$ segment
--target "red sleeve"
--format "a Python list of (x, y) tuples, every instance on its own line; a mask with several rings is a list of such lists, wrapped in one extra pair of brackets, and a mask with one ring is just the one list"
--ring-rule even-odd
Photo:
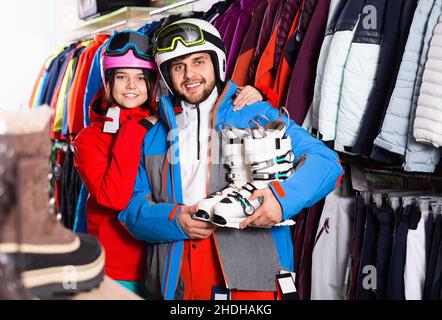
[(96, 199), (99, 204), (108, 208), (121, 211), (125, 209), (132, 195), (140, 159), (142, 142), (147, 130), (135, 121), (127, 120), (123, 124), (118, 133), (116, 139), (109, 139), (109, 134), (102, 133), (101, 128), (93, 126), (83, 129), (75, 140), (74, 163), (81, 177), (92, 197)]

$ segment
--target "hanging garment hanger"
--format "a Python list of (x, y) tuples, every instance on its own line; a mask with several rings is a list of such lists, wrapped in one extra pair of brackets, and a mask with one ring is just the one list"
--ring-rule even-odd
[(396, 212), (396, 211), (400, 206), (400, 198), (397, 196), (393, 196), (395, 197), (390, 197), (389, 200), (391, 208)]
[(363, 191), (362, 194), (362, 196), (364, 200), (364, 204), (367, 206), (368, 206), (370, 202), (371, 194), (369, 191)]
[(379, 193), (380, 194), (373, 194), (373, 202), (376, 204), (377, 208), (381, 208), (383, 203), (383, 195)]
[(405, 207), (414, 203), (415, 201), (415, 197), (411, 196), (407, 196), (402, 198), (402, 206)]
[(430, 198), (419, 198), (418, 201), (421, 212), (428, 212), (430, 208)]
[(434, 202), (430, 204), (431, 210), (434, 216), (438, 215), (439, 213), (440, 215), (441, 207), (440, 203)]

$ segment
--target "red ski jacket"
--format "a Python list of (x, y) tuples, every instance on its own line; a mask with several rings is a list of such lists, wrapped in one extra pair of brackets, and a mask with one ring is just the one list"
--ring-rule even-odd
[(106, 257), (105, 267), (107, 275), (116, 280), (137, 281), (143, 280), (144, 258), (146, 243), (135, 239), (117, 220), (118, 212), (126, 208), (132, 195), (141, 155), (141, 145), (147, 130), (137, 122), (151, 113), (140, 108), (128, 109), (120, 108), (120, 127), (116, 134), (103, 132), (104, 121), (112, 120), (105, 116), (106, 110), (101, 104), (101, 94), (92, 104), (92, 109), (90, 113), (91, 125), (81, 130), (74, 142), (74, 163), (86, 187), (90, 194), (87, 203), (87, 217), (88, 233), (97, 237), (105, 249)]

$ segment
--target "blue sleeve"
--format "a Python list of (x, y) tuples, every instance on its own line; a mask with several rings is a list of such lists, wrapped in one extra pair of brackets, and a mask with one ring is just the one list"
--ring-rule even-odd
[(89, 112), (89, 107), (93, 99), (99, 91), (102, 84), (101, 73), (100, 58), (100, 54), (102, 49), (106, 43), (106, 41), (95, 53), (89, 74), (85, 91), (84, 96), (84, 106), (83, 104), (84, 112), (84, 123), (85, 127), (90, 125)]
[[(293, 175), (286, 180), (281, 182), (275, 182), (271, 184), (271, 189), (281, 205), (283, 212), (283, 220), (289, 219), (303, 209), (311, 206), (326, 196), (336, 188), (338, 180), (343, 173), (337, 153), (328, 148), (324, 143), (314, 138), (301, 127), (294, 122), (291, 119), (286, 134), (291, 137), (292, 145), (296, 158), (305, 157), (305, 161), (298, 168)], [(277, 119), (278, 110), (270, 109), (269, 118)]]
[(33, 105), (36, 107), (43, 105), (43, 101), (42, 96), (43, 98), (44, 89), (46, 86), (48, 76), (48, 72), (46, 71), (43, 76), (41, 82), (41, 84), (37, 93), (36, 92), (36, 96), (35, 101), (37, 102)]
[(84, 184), (85, 183), (81, 183), (81, 188), (76, 207), (73, 231), (77, 233), (87, 233), (87, 225), (86, 210), (87, 200), (89, 193)]
[(176, 218), (183, 205), (166, 203), (156, 203), (152, 201), (151, 190), (144, 164), (142, 155), (134, 188), (134, 192), (126, 209), (119, 214), (119, 219), (126, 227), (133, 236), (138, 239), (153, 243), (161, 243), (170, 242), (188, 239), (188, 237), (178, 225)]

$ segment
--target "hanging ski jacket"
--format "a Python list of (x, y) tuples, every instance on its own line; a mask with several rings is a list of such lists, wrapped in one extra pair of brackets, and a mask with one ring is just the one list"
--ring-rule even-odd
[(297, 40), (297, 29), (299, 25), (300, 19), (302, 16), (302, 10), (303, 9), (299, 8), (291, 26), (289, 33), (287, 42), (284, 47), (279, 65), (278, 66), (274, 60), (276, 71), (275, 78), (273, 89), (278, 98), (276, 103), (276, 107), (281, 107), (285, 100), (286, 94), (288, 87), (287, 83), (289, 82), (290, 76), (295, 63), (297, 59), (301, 42)]
[(274, 21), (278, 7), (282, 1), (276, 0), (268, 0), (268, 3), (264, 17), (261, 23), (261, 28), (256, 46), (256, 49), (254, 53), (250, 67), (249, 74), (250, 79), (255, 83), (255, 79), (256, 71), (262, 55), (265, 49), (274, 30)]
[[(65, 80), (67, 76), (70, 77), (71, 71), (68, 71), (73, 67), (72, 63), (72, 58), (75, 52), (75, 49), (68, 53), (68, 55), (62, 65), (60, 73), (58, 76), (57, 83), (54, 89), (50, 106), (53, 111), (53, 113), (51, 121), (50, 138), (64, 141), (65, 139), (58, 130), (54, 130), (54, 126), (61, 120), (58, 119), (62, 116), (59, 110), (57, 113), (57, 108), (59, 97), (63, 100), (63, 95), (64, 89), (66, 85), (67, 80)], [(60, 91), (62, 93), (60, 96)]]
[[(147, 276), (148, 294), (155, 297), (167, 299), (183, 298), (185, 289), (179, 275), (184, 247), (188, 237), (179, 226), (176, 218), (182, 207), (183, 199), (179, 158), (179, 143), (174, 109), (169, 97), (162, 97), (160, 109), (161, 120), (147, 134), (144, 139), (139, 171), (131, 200), (128, 207), (120, 213), (119, 219), (136, 238), (147, 241), (152, 244), (148, 251), (148, 272)], [(290, 227), (275, 227), (267, 230), (255, 229), (253, 233), (218, 228), (212, 236), (219, 255), (226, 286), (237, 290), (276, 291), (275, 273), (276, 269), (293, 270), (293, 252)], [(287, 181), (271, 183), (270, 188), (281, 205), (284, 220), (298, 213), (302, 208), (311, 206), (335, 188), (338, 179), (342, 172), (337, 156), (322, 143), (314, 139), (300, 127), (290, 121), (290, 125), (286, 132), (291, 137), (295, 154), (299, 156), (303, 154), (308, 155), (303, 165)], [(226, 123), (238, 127), (247, 127), (249, 120), (260, 114), (267, 116), (269, 120), (277, 120), (279, 112), (266, 103), (255, 103), (233, 113), (232, 98), (238, 88), (233, 82), (229, 81), (213, 109), (211, 128), (218, 130), (221, 123)], [(208, 174), (206, 185), (206, 195), (225, 187), (227, 183), (224, 167), (220, 159), (215, 159), (213, 145), (210, 149)], [(260, 267), (251, 273), (246, 261), (258, 262)], [(219, 137), (219, 131), (212, 131), (211, 144)], [(224, 250), (228, 244), (237, 246), (234, 254), (231, 250)], [(263, 253), (256, 256), (256, 252)]]
[(93, 42), (82, 54), (78, 60), (78, 65), (73, 82), (69, 91), (68, 104), (67, 111), (68, 109), (68, 120), (69, 134), (74, 135), (78, 134), (84, 126), (84, 108), (83, 110), (85, 89), (89, 75), (89, 74), (95, 53), (108, 37), (107, 35), (96, 35)]
[(321, 98), (319, 112), (318, 128), (321, 139), (325, 141), (330, 141), (336, 139), (336, 126), (341, 96), (341, 92), (343, 81), (344, 71), (351, 45), (356, 29), (360, 14), (365, 3), (365, 0), (356, 0), (354, 1), (348, 1), (342, 11), (336, 25), (336, 31), (331, 42), (327, 61), (325, 66), (323, 80), (321, 88)]
[(233, 37), (234, 37), (234, 32), (236, 25), (236, 21), (237, 21), (241, 11), (240, 2), (235, 2), (228, 8), (223, 16), (223, 20), (221, 25), (219, 27), (219, 31), (225, 45), (227, 55), (229, 52)]
[(252, 18), (247, 32), (243, 40), (243, 44), (241, 48), (240, 53), (236, 62), (234, 70), (232, 75), (231, 80), (241, 87), (253, 83), (249, 73), (250, 66), (252, 62), (253, 57), (256, 47), (261, 28), (262, 23), (267, 6), (267, 2), (263, 2), (256, 7), (252, 14)]
[(233, 33), (234, 37), (232, 39), (228, 53), (227, 59), (226, 72), (226, 79), (230, 79), (232, 75), (234, 67), (236, 62), (246, 33), (251, 21), (252, 15), (253, 10), (257, 7), (261, 0), (240, 0), (239, 2), (241, 11), (240, 11)]
[(404, 171), (413, 171), (434, 172), (437, 164), (441, 158), (440, 149), (431, 145), (417, 142), (413, 134), (413, 128), (416, 116), (416, 111), (421, 90), (425, 66), (428, 59), (428, 54), (431, 40), (433, 36), (433, 32), (439, 17), (442, 13), (442, 0), (436, 0), (428, 22), (426, 35), (425, 35), (423, 51), (419, 65), (418, 74), (414, 90), (411, 114), (412, 121), (410, 123), (408, 134), (407, 148), (405, 156)]
[[(275, 29), (270, 38), (269, 42), (264, 51), (259, 62), (256, 72), (255, 81), (255, 87), (260, 88), (269, 89), (273, 91), (277, 98), (276, 102), (278, 102), (281, 87), (286, 87), (286, 81), (290, 67), (284, 58), (279, 66), (275, 64), (275, 56), (277, 36), (281, 21), (278, 20)], [(300, 17), (301, 9), (298, 10), (294, 19), (291, 23), (291, 25), (288, 37), (290, 38), (295, 32)], [(289, 41), (284, 48), (283, 55), (287, 54), (292, 49), (289, 45), (288, 47)]]
[[(275, 66), (279, 66), (281, 59), (283, 55), (284, 49), (289, 38), (290, 33), (290, 29), (298, 11), (301, 6), (306, 7), (306, 2), (309, 3), (313, 1), (293, 0), (287, 0), (285, 3), (281, 13), (279, 27), (277, 31), (277, 36), (276, 41), (274, 62)], [(298, 25), (298, 32), (301, 21), (300, 21)], [(303, 17), (303, 13), (301, 11), (301, 17)]]
[(287, 91), (287, 97), (285, 102), (285, 106), (288, 110), (292, 118), (298, 125), (302, 125), (313, 97), (314, 84), (315, 80), (315, 71), (317, 68), (317, 62), (319, 57), (322, 40), (324, 36), (330, 5), (330, 0), (327, 0), (318, 2), (309, 27), (307, 31), (297, 59), (293, 69)]
[[(279, 69), (284, 60), (286, 60), (288, 66), (292, 69), (296, 61), (307, 30), (310, 24), (311, 19), (318, 2), (318, 0), (305, 0), (301, 1), (297, 1), (294, 8), (288, 9), (294, 11), (291, 16), (292, 18), (284, 27), (283, 14), (281, 20), (278, 30), (278, 34), (282, 34), (285, 39), (283, 40), (278, 37), (275, 53), (275, 64)], [(298, 20), (294, 26), (292, 24), (298, 13), (299, 13)], [(277, 71), (281, 74), (281, 69)], [(284, 79), (280, 82), (284, 83)], [(291, 27), (294, 27), (292, 31)], [(277, 43), (281, 42), (281, 44)], [(278, 78), (277, 74), (276, 78)]]
[(38, 107), (44, 104), (43, 98), (47, 84), (47, 81), (50, 68), (53, 66), (53, 61), (63, 53), (66, 47), (61, 47), (49, 57), (46, 60), (44, 64), (38, 77), (34, 87), (33, 94), (28, 102), (31, 107)]
[(52, 105), (51, 104), (52, 99), (55, 92), (55, 89), (58, 84), (58, 80), (66, 59), (67, 59), (72, 50), (74, 50), (76, 46), (76, 42), (67, 47), (51, 62), (51, 63), (48, 69), (48, 77), (44, 88), (42, 94), (42, 104)]
[(89, 40), (78, 45), (70, 58), (65, 71), (58, 96), (55, 108), (56, 112), (53, 128), (53, 132), (60, 132), (62, 128), (63, 122), (63, 116), (65, 111), (66, 101), (68, 97), (69, 93), (68, 89), (76, 71), (77, 62), (78, 58), (81, 54), (86, 46), (91, 42)]
[(442, 14), (438, 23), (434, 29), (424, 73), (422, 85), (420, 92), (414, 125), (414, 136), (418, 142), (426, 143), (438, 147), (442, 147), (442, 130), (441, 126), (442, 112), (442, 99), (441, 94), (442, 84), (441, 80), (442, 76)]
[[(64, 101), (64, 106), (61, 134), (66, 137), (67, 137), (70, 142), (69, 135), (68, 112), (69, 102), (69, 98), (74, 80), (79, 66), (79, 63), (78, 58), (75, 58), (73, 67), (72, 76), (68, 84)], [(86, 48), (85, 47), (78, 51), (80, 56), (82, 53)]]
[(104, 42), (96, 52), (93, 59), (91, 67), (89, 73), (84, 95), (83, 114), (84, 112), (84, 127), (90, 125), (90, 121), (89, 114), (90, 106), (93, 100), (97, 95), (102, 85), (101, 73), (100, 68), (100, 59), (105, 50), (106, 42)]
[(373, 142), (379, 132), (396, 80), (407, 39), (416, 7), (417, 0), (399, 0), (397, 1), (387, 1), (383, 39), (381, 53), (382, 57), (377, 78), (376, 85), (371, 96), (369, 105), (358, 137), (352, 151), (358, 154), (370, 156), (375, 160), (391, 163), (401, 162), (398, 156), (388, 152), (378, 151), (379, 148), (373, 147)]
[(344, 70), (337, 122), (335, 145), (335, 150), (343, 152), (351, 152), (354, 144), (359, 134), (363, 119), (369, 104), (370, 96), (376, 83), (376, 76), (380, 60), (382, 33), (383, 35), (384, 16), (386, 0), (366, 0), (349, 52), (346, 64)]
[[(336, 30), (336, 25), (338, 20), (345, 5), (347, 0), (332, 0), (330, 4), (327, 26), (324, 39), (320, 50), (320, 54), (318, 60), (314, 89), (314, 92), (311, 110), (311, 129), (314, 129), (316, 134), (318, 129), (318, 125), (319, 111), (321, 95), (321, 88), (323, 80), (323, 75), (325, 68), (326, 63), (329, 56), (330, 45), (332, 41), (334, 34)], [(289, 98), (286, 99), (289, 101)]]
[(75, 151), (74, 163), (90, 195), (87, 202), (87, 223), (88, 233), (97, 237), (105, 249), (106, 253), (106, 272), (112, 279), (130, 281), (139, 281), (143, 279), (143, 270), (145, 243), (134, 239), (118, 222), (117, 218), (118, 212), (126, 207), (132, 194), (138, 167), (141, 146), (146, 130), (138, 121), (149, 115), (149, 111), (140, 108), (128, 109), (120, 108), (120, 128), (116, 134), (103, 132), (104, 123), (111, 119), (105, 116), (106, 111), (102, 106), (101, 95), (99, 95), (93, 104), (90, 115), (92, 124), (81, 131), (74, 141)]
[(39, 72), (30, 97), (28, 101), (29, 108), (30, 107), (36, 107), (36, 98), (39, 93), (41, 89), (42, 83), (44, 78), (47, 73), (47, 69), (52, 57), (48, 57)]
[(213, 24), (216, 19), (226, 11), (229, 5), (229, 3), (227, 2), (221, 1), (212, 5), (212, 6), (208, 11), (204, 13), (203, 19)]
[(381, 131), (373, 143), (382, 148), (401, 155), (405, 155), (409, 129), (411, 108), (418, 69), (424, 43), (424, 39), (428, 22), (435, 0), (428, 0), (426, 1), (419, 1), (418, 6), (416, 9), (400, 67), (394, 90), (391, 97), (382, 126)]
[[(393, 57), (393, 70), (391, 74), (392, 78), (388, 84), (387, 95), (382, 107), (381, 120), (375, 127), (371, 128), (372, 130), (377, 129), (376, 137), (380, 132), (382, 124), (384, 120), (387, 108), (392, 94), (399, 70), (401, 60), (405, 47), (415, 10), (417, 6), (417, 1), (412, 0), (410, 1), (405, 1), (402, 10), (401, 19), (399, 27), (398, 41), (396, 47), (396, 56)], [(371, 152), (370, 157), (375, 160), (398, 165), (403, 164), (403, 159), (396, 154), (375, 145), (373, 145), (373, 149)], [(385, 61), (388, 61), (389, 56), (387, 53)], [(389, 46), (387, 39), (386, 42), (386, 46)], [(390, 50), (394, 49), (390, 46)], [(383, 63), (385, 62), (383, 58)]]
[[(405, 124), (395, 117), (387, 111), (381, 133), (375, 141), (375, 145), (381, 148), (388, 150), (392, 147), (392, 152), (400, 149), (401, 144), (398, 142), (397, 148), (388, 142), (391, 137), (383, 133), (388, 133), (386, 125), (393, 120), (398, 121), (398, 125), (407, 125), (405, 157), (405, 162), (403, 166), (405, 171), (434, 172), (436, 166), (439, 161), (440, 155), (439, 150), (435, 147), (417, 142), (413, 135), (413, 127), (418, 99), (422, 82), (422, 76), (428, 56), (428, 51), (434, 28), (437, 23), (438, 18), (442, 11), (442, 0), (436, 0), (433, 5), (430, 15), (422, 31), (424, 35), (422, 48), (420, 55), (417, 59), (417, 71), (415, 77), (415, 81), (413, 85), (409, 110), (407, 110), (407, 105), (405, 101), (401, 101), (402, 108), (400, 110), (394, 107), (394, 114), (400, 114), (400, 112), (409, 113), (409, 118)], [(392, 96), (390, 103), (396, 106), (396, 96)], [(400, 128), (397, 128), (398, 136), (396, 141), (400, 141)], [(412, 79), (411, 75), (406, 78)], [(404, 59), (407, 57), (404, 53)], [(422, 5), (421, 1), (418, 5)]]

